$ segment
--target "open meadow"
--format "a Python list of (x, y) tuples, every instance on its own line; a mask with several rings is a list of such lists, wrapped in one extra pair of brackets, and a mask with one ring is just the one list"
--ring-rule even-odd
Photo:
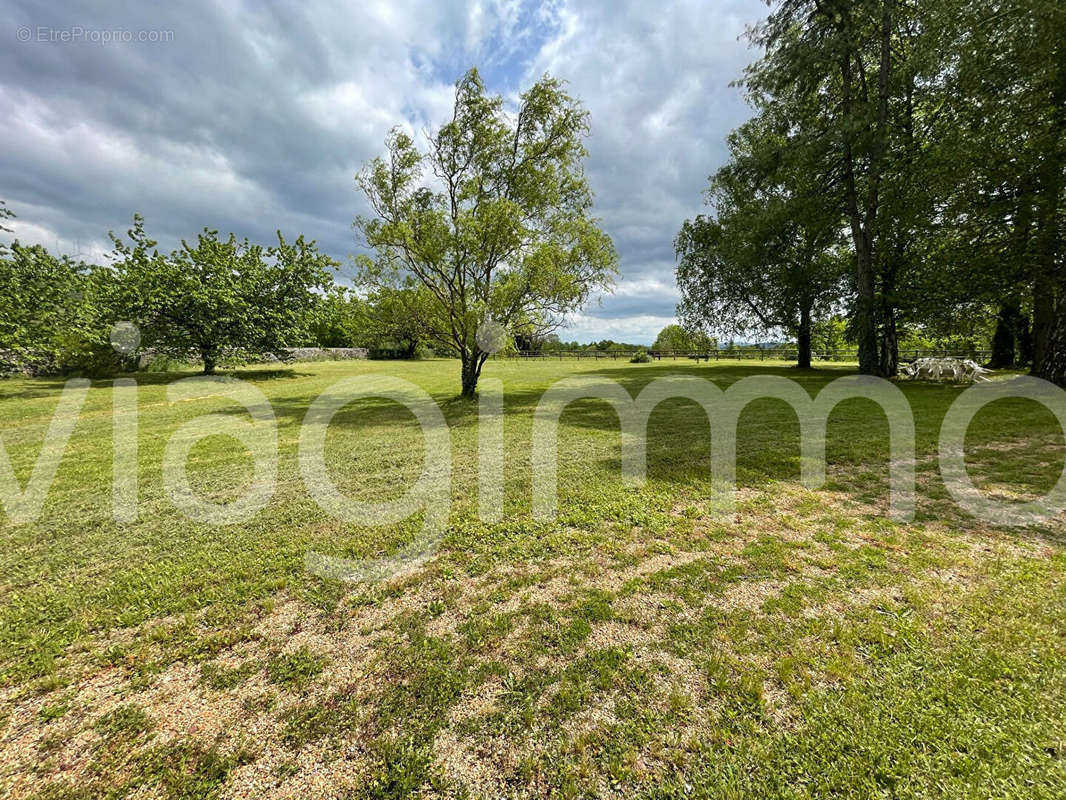
[[(667, 400), (650, 417), (647, 483), (633, 488), (621, 480), (619, 419), (603, 401), (583, 400), (566, 408), (559, 432), (559, 515), (548, 522), (531, 515), (531, 427), (537, 400), (552, 382), (577, 373), (608, 376), (634, 394), (653, 378), (678, 374), (711, 378), (720, 388), (750, 374), (779, 374), (813, 393), (854, 366), (801, 370), (769, 362), (488, 361), (483, 376), (505, 384), (505, 519), (489, 524), (478, 519), (477, 402), (459, 398), (456, 360), (323, 362), (249, 367), (232, 372), (267, 395), (276, 418), (279, 452), (277, 487), (267, 507), (245, 522), (222, 526), (189, 520), (175, 509), (161, 482), (164, 445), (178, 426), (210, 412), (247, 416), (234, 402), (219, 398), (168, 404), (166, 390), (178, 373), (138, 373), (138, 519), (126, 524), (112, 520), (112, 382), (94, 380), (39, 519), (23, 526), (0, 520), (0, 795), (13, 798), (191, 797), (1066, 797), (1066, 527), (1062, 516), (1040, 527), (996, 528), (978, 522), (956, 506), (941, 483), (936, 447), (942, 417), (962, 387), (899, 382), (915, 414), (918, 506), (912, 523), (888, 517), (888, 429), (882, 412), (867, 400), (847, 400), (829, 418), (827, 484), (813, 491), (799, 482), (799, 433), (794, 412), (776, 400), (756, 401), (743, 412), (739, 428), (736, 513), (724, 521), (709, 514), (709, 420), (691, 401)], [(417, 535), (420, 517), (373, 528), (333, 519), (308, 496), (296, 459), (299, 428), (311, 402), (339, 379), (374, 374), (401, 376), (431, 394), (447, 419), (452, 444), (451, 513), (440, 549), (422, 567), (388, 582), (348, 583), (313, 576), (304, 566), (308, 551), (356, 559), (390, 554)], [(344, 407), (327, 431), (325, 455), (330, 475), (345, 494), (365, 501), (398, 498), (423, 470), (422, 434), (410, 410), (386, 400), (361, 400)], [(1064, 435), (1050, 412), (1030, 400), (1003, 400), (979, 412), (966, 438), (969, 473), (989, 496), (1018, 501), (1048, 492), (1064, 468)], [(19, 378), (0, 381), (0, 436), (17, 478), (26, 485), (59, 399), (62, 379)], [(196, 492), (219, 503), (240, 496), (253, 476), (249, 455), (234, 440), (215, 435), (192, 447), (187, 468)]]

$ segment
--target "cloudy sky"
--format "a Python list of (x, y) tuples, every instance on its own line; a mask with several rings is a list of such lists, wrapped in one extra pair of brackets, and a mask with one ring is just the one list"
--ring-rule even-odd
[(4, 46), (0, 47), (0, 194), (18, 216), (14, 226), (18, 238), (98, 260), (108, 249), (107, 230), (125, 231), (135, 210), (146, 216), (149, 233), (168, 249), (206, 226), (267, 242), (278, 227), (289, 236), (304, 233), (341, 262), (359, 250), (350, 222), (367, 209), (352, 180), (362, 163), (381, 153), (385, 132), (398, 123), (418, 132), (447, 118), (455, 80), (470, 66), (479, 66), (489, 88), (510, 97), (544, 73), (565, 79), (592, 115), (587, 170), (595, 195), (595, 209), (619, 251), (621, 277), (614, 293), (570, 319), (561, 336), (585, 341), (606, 338), (649, 343), (675, 313), (673, 238), (682, 220), (699, 212), (707, 176), (723, 161), (725, 135), (748, 115), (741, 93), (730, 84), (754, 56), (741, 34), (767, 12), (761, 0), (669, 2), (597, 0), (548, 2), (363, 0), (347, 3), (128, 2), (1, 2)]

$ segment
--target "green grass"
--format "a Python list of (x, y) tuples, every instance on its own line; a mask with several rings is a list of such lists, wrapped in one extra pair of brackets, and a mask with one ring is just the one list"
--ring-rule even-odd
[(326, 659), (309, 651), (305, 646), (293, 652), (280, 654), (270, 659), (266, 667), (267, 674), (272, 683), (302, 691), (308, 687), (317, 675), (321, 673), (326, 664)]
[[(940, 421), (961, 388), (900, 383), (916, 417), (919, 505), (913, 523), (887, 519), (887, 425), (876, 405), (857, 399), (840, 405), (830, 417), (827, 486), (817, 491), (800, 487), (798, 425), (787, 405), (765, 399), (744, 410), (738, 440), (738, 503), (730, 520), (710, 516), (709, 423), (694, 403), (668, 400), (651, 415), (647, 483), (635, 488), (622, 484), (617, 416), (603, 401), (581, 401), (564, 412), (560, 432), (559, 513), (552, 522), (532, 519), (529, 457), (533, 409), (546, 387), (563, 376), (592, 373), (614, 378), (633, 394), (655, 377), (676, 374), (708, 376), (722, 387), (753, 373), (787, 375), (814, 393), (849, 367), (802, 371), (771, 363), (489, 362), (484, 373), (505, 385), (505, 520), (488, 525), (477, 517), (477, 405), (457, 399), (458, 365), (452, 361), (319, 363), (236, 371), (266, 395), (276, 415), (280, 450), (277, 487), (268, 507), (246, 523), (217, 527), (184, 519), (167, 498), (160, 475), (164, 446), (174, 430), (203, 413), (244, 414), (223, 398), (168, 404), (165, 388), (178, 374), (139, 375), (139, 519), (124, 525), (111, 520), (111, 383), (94, 382), (39, 521), (16, 527), (0, 516), (0, 792), (8, 796), (123, 796), (148, 789), (167, 797), (211, 797), (245, 785), (280, 794), (312, 794), (316, 775), (350, 796), (941, 797), (1059, 797), (1066, 793), (1066, 553), (1063, 517), (1037, 528), (999, 529), (976, 523), (950, 501), (935, 461)], [(420, 518), (376, 528), (333, 520), (308, 497), (295, 459), (300, 424), (311, 401), (340, 378), (372, 374), (403, 376), (434, 396), (448, 421), (452, 446), (451, 515), (440, 551), (421, 570), (388, 583), (346, 585), (308, 575), (303, 566), (307, 550), (351, 558), (386, 556), (417, 536)], [(392, 402), (367, 400), (345, 406), (328, 431), (326, 459), (334, 483), (353, 498), (381, 501), (400, 497), (422, 472), (421, 433), (412, 414)], [(1063, 469), (1063, 436), (1050, 412), (1027, 400), (995, 402), (978, 414), (967, 436), (967, 463), (978, 486), (1005, 499), (1046, 493)], [(20, 481), (29, 478), (63, 382), (12, 378), (0, 383), (0, 434)], [(196, 491), (218, 503), (239, 496), (253, 476), (247, 450), (214, 436), (192, 448), (188, 470)]]

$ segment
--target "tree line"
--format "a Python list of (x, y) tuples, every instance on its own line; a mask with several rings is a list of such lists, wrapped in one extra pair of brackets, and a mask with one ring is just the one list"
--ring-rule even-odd
[(900, 0), (782, 0), (747, 36), (763, 53), (741, 80), (754, 114), (728, 136), (729, 161), (711, 177), (707, 195), (709, 212), (684, 223), (676, 239), (681, 317), (689, 328), (732, 332), (783, 331), (797, 341), (800, 366), (809, 366), (814, 328), (827, 318), (844, 317), (846, 338), (857, 347), (860, 373), (887, 376), (897, 374), (902, 340), (987, 337), (994, 367), (1028, 366), (1034, 374), (1066, 385), (1066, 295), (1064, 177), (1066, 170), (1066, 6), (1059, 0), (944, 0), (934, 3)]
[[(149, 353), (157, 366), (198, 360), (208, 375), (222, 362), (236, 363), (271, 355), (283, 357), (287, 349), (302, 346), (363, 347), (398, 357), (414, 357), (427, 340), (422, 326), (424, 296), (415, 286), (359, 292), (334, 281), (339, 264), (301, 236), (290, 242), (278, 232), (275, 244), (262, 245), (207, 229), (168, 254), (145, 231), (145, 221), (138, 215), (126, 236), (111, 235), (113, 249), (103, 265), (51, 253), (41, 245), (0, 244), (0, 292), (5, 298), (0, 313), (0, 367), (36, 372), (104, 375), (137, 367), (138, 354)], [(0, 206), (6, 221), (14, 216), (6, 206)], [(115, 329), (118, 322), (131, 322), (131, 327)]]

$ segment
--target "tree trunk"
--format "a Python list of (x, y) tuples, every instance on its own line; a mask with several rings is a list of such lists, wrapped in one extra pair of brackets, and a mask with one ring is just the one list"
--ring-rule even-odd
[(1037, 279), (1034, 285), (1034, 374), (1061, 385), (1066, 381), (1066, 280), (1061, 263), (1062, 239), (1060, 232), (1060, 212), (1066, 162), (1066, 67), (1063, 63), (1066, 52), (1066, 45), (1059, 36), (1052, 59), (1055, 71), (1051, 100), (1052, 118), (1040, 174), (1036, 243), (1036, 261)]
[(1016, 362), (1016, 346), (1019, 321), (1021, 316), (1018, 301), (1014, 298), (1009, 298), (1001, 303), (997, 318), (996, 326), (992, 341), (992, 351), (989, 367), (993, 369), (1003, 369), (1015, 367)]
[(892, 313), (891, 326), (891, 343), (887, 353), (880, 349), (877, 334), (879, 314), (884, 311), (875, 295), (877, 261), (876, 256), (884, 237), (880, 235), (878, 214), (880, 189), (887, 149), (890, 80), (892, 72), (891, 41), (895, 0), (882, 0), (880, 59), (878, 74), (878, 111), (865, 208), (865, 225), (866, 275), (862, 276), (868, 284), (866, 288), (870, 311), (869, 316), (863, 323), (872, 330), (860, 331), (869, 337), (865, 343), (860, 339), (860, 372), (864, 374), (894, 375), (898, 353), (895, 341), (895, 319)]
[[(897, 202), (893, 221), (889, 222), (893, 241), (891, 249), (883, 249), (887, 255), (882, 266), (882, 291), (880, 299), (880, 374), (884, 377), (895, 377), (899, 370), (899, 337), (898, 320), (900, 303), (897, 294), (900, 273), (907, 275), (910, 264), (909, 244), (915, 239), (913, 210), (903, 211)], [(902, 127), (903, 139), (903, 159), (896, 169), (897, 190), (905, 197), (911, 194), (917, 148), (915, 139), (914, 112), (914, 97), (916, 78), (913, 67), (907, 67), (904, 77), (904, 101)], [(885, 70), (891, 70), (890, 54), (891, 50), (890, 31), (894, 7), (886, 3), (883, 9), (882, 28), (882, 102), (886, 104), (888, 89)], [(885, 216), (881, 214), (881, 226), (885, 225)], [(887, 107), (884, 113), (887, 121)]]
[(1054, 321), (1054, 299), (1051, 283), (1045, 277), (1041, 276), (1034, 282), (1033, 290), (1032, 349), (1032, 374), (1039, 374), (1038, 370), (1045, 357), (1048, 341)]
[(461, 360), (462, 396), (471, 399), (475, 397), (477, 384), (486, 355), (478, 352), (470, 353), (464, 350), (461, 354)]
[(797, 364), (799, 368), (807, 369), (811, 368), (812, 352), (811, 313), (810, 303), (804, 303), (800, 310), (800, 319), (797, 338), (798, 357)]
[[(857, 299), (854, 314), (854, 327), (858, 345), (859, 372), (865, 374), (871, 374), (876, 370), (877, 356), (876, 331), (874, 316), (874, 283), (869, 242), (859, 208), (855, 169), (855, 160), (849, 134), (845, 133), (843, 138), (845, 186), (847, 211), (856, 261), (855, 268)], [(851, 53), (844, 53), (841, 59), (843, 114), (847, 123), (851, 125), (852, 105), (852, 74)]]
[(892, 377), (898, 375), (899, 361), (899, 342), (895, 307), (888, 307), (884, 309), (882, 322), (879, 361), (879, 374), (884, 377)]
[[(875, 243), (878, 203), (882, 164), (886, 147), (889, 81), (892, 67), (890, 47), (894, 4), (891, 0), (882, 0), (881, 41), (878, 83), (878, 116), (874, 133), (876, 139), (868, 172), (865, 202), (860, 210), (856, 171), (856, 158), (852, 144), (852, 134), (846, 131), (843, 138), (843, 159), (847, 213), (849, 220), (856, 260), (857, 305), (855, 311), (855, 332), (858, 342), (859, 373), (878, 375), (881, 367), (878, 349)], [(846, 51), (840, 60), (843, 122), (846, 127), (854, 126), (865, 112), (856, 111), (853, 96), (855, 85), (851, 51)], [(842, 22), (850, 28), (850, 18), (845, 15)]]
[(863, 374), (879, 374), (879, 358), (875, 309), (876, 301), (872, 253), (866, 236), (862, 234), (856, 242), (856, 272), (858, 292), (855, 325), (858, 348), (859, 372)]
[(201, 349), (201, 355), (204, 365), (202, 374), (207, 375), (214, 375), (216, 367), (216, 353), (214, 349)]
[(1028, 317), (1023, 314), (1019, 316), (1017, 335), (1018, 357), (1018, 366), (1030, 366), (1033, 362), (1033, 340)]
[(1044, 358), (1040, 366), (1039, 376), (1066, 389), (1066, 309), (1062, 309), (1057, 316), (1056, 323), (1048, 338), (1047, 346)]
[[(891, 377), (897, 375), (899, 362), (899, 346), (896, 307), (896, 275), (897, 263), (890, 260), (885, 264), (882, 284), (880, 333), (879, 374), (884, 377)], [(897, 249), (895, 256), (903, 258)]]

